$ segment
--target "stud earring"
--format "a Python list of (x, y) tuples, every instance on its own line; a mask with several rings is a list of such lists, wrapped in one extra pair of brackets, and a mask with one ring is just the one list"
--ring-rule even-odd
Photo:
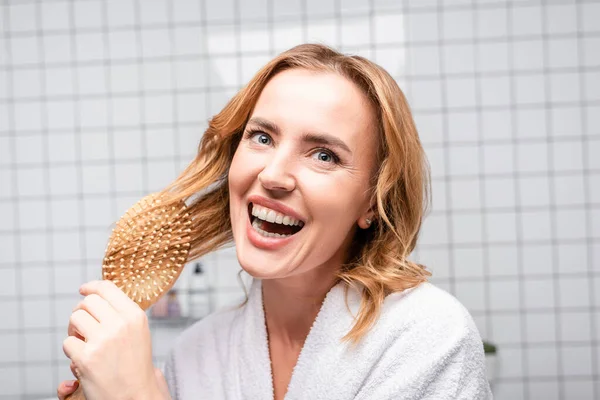
[(368, 218), (365, 219), (365, 220), (368, 226), (369, 225), (372, 223), (372, 220)]

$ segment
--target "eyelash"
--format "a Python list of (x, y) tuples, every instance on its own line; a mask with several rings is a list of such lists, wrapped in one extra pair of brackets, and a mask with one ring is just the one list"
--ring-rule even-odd
[[(315, 149), (328, 154), (331, 156), (334, 164), (339, 164), (342, 162), (341, 161), (338, 155), (332, 150), (328, 148), (324, 147), (320, 147), (320, 148)], [(268, 134), (261, 130), (257, 129), (248, 129), (246, 132), (244, 137), (247, 139), (251, 139), (252, 138), (257, 134), (262, 134), (268, 136), (272, 141), (272, 139), (269, 134)]]

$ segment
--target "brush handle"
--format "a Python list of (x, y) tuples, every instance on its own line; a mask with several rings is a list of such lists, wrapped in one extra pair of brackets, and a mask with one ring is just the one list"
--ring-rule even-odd
[(86, 400), (86, 398), (84, 394), (83, 389), (80, 382), (78, 387), (75, 392), (72, 393), (72, 394), (65, 397), (65, 400)]

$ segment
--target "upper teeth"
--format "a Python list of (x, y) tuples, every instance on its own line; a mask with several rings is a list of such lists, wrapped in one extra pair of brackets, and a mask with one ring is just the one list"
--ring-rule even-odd
[(296, 225), (301, 227), (305, 224), (303, 222), (286, 215), (277, 212), (268, 208), (253, 204), (252, 207), (252, 215), (262, 220), (274, 223), (286, 225)]

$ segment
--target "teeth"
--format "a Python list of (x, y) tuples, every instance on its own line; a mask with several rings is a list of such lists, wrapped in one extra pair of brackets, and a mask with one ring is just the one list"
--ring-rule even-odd
[(260, 228), (260, 226), (262, 223), (259, 219), (255, 219), (252, 224), (253, 229), (254, 229), (259, 233), (264, 236), (274, 238), (285, 238), (290, 236), (292, 235), (287, 235), (275, 233), (267, 232)]
[(270, 209), (258, 205), (252, 204), (252, 215), (264, 221), (268, 221), (268, 222), (286, 225), (294, 226), (294, 225), (302, 227), (304, 224), (303, 222), (286, 215), (282, 214)]

